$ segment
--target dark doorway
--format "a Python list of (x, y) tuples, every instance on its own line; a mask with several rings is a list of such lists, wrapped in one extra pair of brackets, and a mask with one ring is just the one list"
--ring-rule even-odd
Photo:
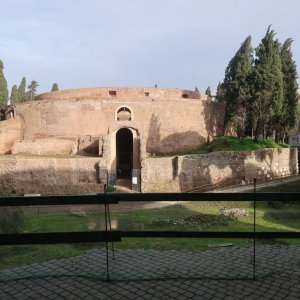
[(117, 167), (117, 176), (118, 178), (123, 177), (131, 177), (133, 156), (133, 137), (132, 133), (129, 129), (125, 128), (122, 128), (117, 132), (116, 137), (116, 145)]

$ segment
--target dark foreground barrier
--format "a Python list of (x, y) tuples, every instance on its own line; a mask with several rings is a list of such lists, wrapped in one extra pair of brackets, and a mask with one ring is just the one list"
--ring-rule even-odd
[[(255, 260), (256, 244), (256, 239), (261, 238), (266, 239), (281, 238), (300, 238), (300, 232), (256, 232), (256, 202), (279, 201), (300, 202), (300, 193), (147, 193), (143, 194), (117, 193), (102, 193), (93, 195), (55, 196), (27, 197), (4, 197), (0, 198), (0, 208), (6, 206), (10, 207), (15, 206), (58, 205), (100, 204), (104, 205), (105, 221), (105, 231), (66, 232), (10, 234), (0, 234), (0, 245), (50, 244), (63, 243), (78, 243), (105, 242), (106, 246), (106, 272), (107, 280), (110, 281), (109, 270), (108, 247), (108, 242), (121, 242), (123, 237), (130, 238), (147, 238), (151, 237), (162, 238), (245, 238), (253, 239), (253, 280), (256, 276), (256, 265)], [(253, 226), (253, 231), (239, 232), (203, 231), (199, 232), (191, 231), (127, 231), (111, 230), (110, 213), (109, 204), (117, 204), (121, 202), (139, 202), (141, 201), (145, 202), (162, 201), (211, 201), (252, 202), (254, 211)]]

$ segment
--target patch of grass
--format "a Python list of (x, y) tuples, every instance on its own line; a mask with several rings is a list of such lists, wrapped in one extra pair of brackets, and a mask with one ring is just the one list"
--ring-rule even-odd
[(83, 254), (90, 248), (95, 247), (88, 244), (85, 245), (81, 244), (61, 244), (57, 245), (31, 245), (9, 246), (0, 246), (0, 269), (4, 269), (11, 268), (23, 265), (35, 263), (39, 263), (55, 259), (59, 259), (66, 258)]
[(261, 140), (257, 143), (249, 137), (246, 137), (242, 142), (239, 138), (230, 136), (219, 136), (221, 137), (216, 137), (214, 141), (209, 144), (187, 152), (184, 154), (199, 154), (212, 152), (219, 151), (237, 151), (252, 150), (256, 150), (268, 148), (277, 148), (290, 147), (285, 144), (281, 144), (275, 143), (272, 139)]
[[(253, 208), (251, 202), (184, 202), (183, 204), (151, 209), (137, 209), (129, 212), (125, 211), (111, 211), (111, 220), (117, 225), (117, 229), (123, 231), (137, 230), (184, 231), (253, 231)], [(40, 262), (83, 254), (88, 249), (104, 247), (102, 243), (95, 244), (41, 245), (17, 246), (0, 246), (0, 269), (36, 262)], [(103, 230), (104, 218), (104, 213), (91, 213), (84, 217), (73, 216), (68, 214), (54, 214), (35, 216), (27, 219), (24, 232), (35, 232)], [(173, 238), (123, 238), (120, 243), (114, 243), (117, 249), (138, 248), (164, 250), (170, 249), (185, 250), (207, 250), (209, 244), (224, 243), (231, 243), (237, 246), (252, 246), (253, 241), (248, 239), (221, 239)], [(290, 204), (285, 204), (279, 209), (272, 208), (266, 203), (257, 203), (256, 218), (257, 222), (256, 231), (300, 231), (300, 220), (299, 215), (300, 207)], [(221, 208), (245, 208), (247, 216), (239, 216), (235, 218), (225, 218), (219, 214)], [(300, 240), (258, 240), (256, 245), (270, 244), (295, 243), (299, 244)], [(95, 226), (91, 229), (90, 224)]]
[[(24, 225), (25, 221), (25, 218), (22, 207), (7, 207), (3, 206), (5, 207), (0, 207), (0, 233), (17, 233), (21, 231)], [(0, 190), (0, 198), (3, 197), (14, 197), (19, 195), (14, 191), (6, 191)]]
[(74, 231), (84, 231), (88, 229), (88, 221), (87, 223), (88, 217), (80, 217), (72, 215), (67, 214), (47, 214), (28, 218), (23, 231), (33, 233), (38, 232), (53, 232)]
[(176, 153), (172, 153), (164, 155), (152, 154), (148, 156), (154, 158), (159, 158), (165, 156), (183, 155), (196, 154), (204, 154), (212, 152), (221, 151), (235, 151), (256, 150), (268, 148), (288, 148), (289, 145), (281, 143), (276, 143), (272, 139), (261, 140), (256, 142), (249, 137), (245, 137), (243, 141), (236, 137), (230, 136), (219, 136), (214, 139), (210, 144), (206, 145), (196, 148), (181, 152)]
[(0, 190), (0, 197), (11, 197), (20, 196), (20, 194), (19, 194), (14, 191)]

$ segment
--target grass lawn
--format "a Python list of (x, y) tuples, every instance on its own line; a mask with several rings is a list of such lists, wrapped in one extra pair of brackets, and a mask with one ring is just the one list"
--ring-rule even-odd
[[(117, 211), (112, 211), (111, 218), (117, 229), (125, 231), (136, 230), (215, 231), (253, 231), (253, 209), (251, 203), (233, 202), (187, 202), (182, 204), (152, 209), (137, 209), (131, 212)], [(20, 265), (68, 257), (83, 254), (87, 249), (105, 246), (100, 244), (73, 244), (51, 245), (5, 246), (0, 246), (0, 269), (9, 268)], [(29, 217), (25, 221), (24, 232), (48, 232), (71, 231), (104, 230), (104, 218), (102, 213), (91, 213), (83, 217), (66, 214), (52, 214)], [(179, 239), (163, 238), (125, 238), (119, 243), (115, 243), (116, 249), (132, 248), (157, 249), (163, 250), (168, 249), (193, 250), (207, 250), (211, 244), (228, 243), (243, 246), (252, 246), (253, 241), (246, 239), (193, 239), (183, 238)], [(286, 204), (279, 209), (268, 207), (267, 203), (260, 203), (257, 207), (257, 231), (300, 231), (300, 205)], [(248, 215), (235, 218), (220, 215), (220, 208), (244, 208)], [(264, 244), (300, 243), (300, 241), (290, 240), (269, 240), (267, 241), (257, 241), (258, 246)]]

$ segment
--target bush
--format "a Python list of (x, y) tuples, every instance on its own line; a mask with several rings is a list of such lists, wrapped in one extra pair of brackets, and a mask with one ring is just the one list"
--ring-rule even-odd
[(21, 232), (25, 222), (25, 217), (22, 209), (21, 208), (11, 207), (1, 207), (0, 210), (0, 233), (4, 234), (17, 233)]

